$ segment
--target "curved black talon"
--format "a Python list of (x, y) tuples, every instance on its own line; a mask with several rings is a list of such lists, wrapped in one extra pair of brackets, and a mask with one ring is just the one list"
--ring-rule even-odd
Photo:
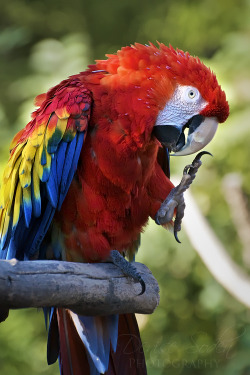
[(129, 262), (116, 250), (111, 250), (110, 255), (111, 259), (114, 264), (120, 268), (125, 275), (130, 277), (135, 281), (140, 283), (141, 285), (142, 290), (141, 291), (138, 295), (142, 295), (145, 291), (146, 289), (146, 285), (142, 277), (133, 264), (134, 263)]
[(156, 214), (155, 218), (155, 222), (157, 225), (161, 225), (161, 223), (160, 223), (158, 218)]
[(174, 231), (174, 235), (175, 239), (178, 243), (182, 243), (181, 242), (178, 237), (178, 232), (176, 231)]
[(144, 293), (146, 289), (146, 285), (142, 277), (139, 275), (140, 276), (138, 280), (141, 285), (142, 290), (141, 291), (138, 295), (139, 296), (143, 294), (144, 294)]
[(212, 156), (213, 158), (213, 156), (210, 152), (206, 151), (202, 151), (198, 153), (195, 157), (192, 164), (196, 161), (200, 160), (202, 156), (207, 154), (208, 155)]
[(198, 162), (202, 163), (201, 162), (201, 157), (204, 155), (209, 155), (213, 157), (213, 156), (210, 152), (206, 151), (201, 151), (203, 152), (199, 152), (195, 157), (192, 163), (193, 164), (186, 165), (184, 169), (183, 174), (192, 174), (193, 172), (193, 170), (198, 169), (201, 164), (199, 165), (194, 165)]

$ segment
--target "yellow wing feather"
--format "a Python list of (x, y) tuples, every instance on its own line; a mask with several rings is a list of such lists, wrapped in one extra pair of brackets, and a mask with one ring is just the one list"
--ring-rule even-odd
[(18, 221), (20, 213), (20, 210), (22, 202), (22, 188), (20, 182), (17, 185), (15, 197), (14, 209), (13, 214), (13, 227), (15, 227)]
[(19, 158), (16, 163), (13, 169), (11, 177), (11, 187), (9, 193), (9, 199), (11, 202), (14, 196), (16, 185), (18, 180), (19, 174), (18, 172), (21, 161), (21, 158)]
[(22, 159), (19, 169), (19, 178), (21, 185), (23, 188), (27, 188), (31, 183), (31, 176), (32, 162), (25, 159)]
[(29, 139), (24, 148), (23, 147), (22, 156), (23, 158), (29, 161), (32, 161), (34, 159), (36, 152), (37, 148), (33, 145), (30, 139)]
[[(48, 178), (51, 165), (51, 156), (46, 147), (53, 137), (60, 140), (63, 137), (67, 127), (68, 118), (54, 118), (53, 124), (49, 122), (49, 116), (45, 116), (48, 122), (44, 121), (34, 129), (29, 138), (24, 142), (15, 141), (16, 146), (12, 151), (3, 175), (3, 182), (0, 193), (0, 232), (2, 237), (7, 232), (10, 221), (10, 215), (13, 207), (13, 227), (17, 224), (19, 217), (22, 203), (31, 204), (31, 183), (33, 183), (33, 188), (35, 199), (40, 200), (40, 182)], [(59, 115), (69, 116), (66, 110)], [(13, 199), (15, 200), (13, 204)]]

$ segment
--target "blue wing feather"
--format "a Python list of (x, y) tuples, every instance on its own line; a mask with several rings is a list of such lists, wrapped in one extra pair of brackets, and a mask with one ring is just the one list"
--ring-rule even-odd
[(62, 174), (65, 160), (66, 152), (68, 144), (67, 142), (63, 141), (62, 141), (59, 146), (57, 150), (57, 155), (56, 159), (57, 167), (57, 185), (59, 186), (61, 182)]
[(29, 250), (27, 255), (32, 257), (39, 249), (41, 244), (48, 229), (49, 225), (50, 225), (55, 213), (55, 209), (48, 201), (46, 208), (46, 209), (42, 217), (42, 219), (38, 220), (38, 218), (34, 229), (35, 235), (32, 239), (32, 240), (28, 242), (28, 248)]
[(58, 189), (57, 174), (58, 176), (57, 167), (56, 158), (54, 157), (51, 162), (51, 166), (50, 175), (48, 180), (46, 184), (47, 191), (48, 197), (52, 206), (55, 208), (57, 207), (58, 197)]
[(36, 218), (40, 217), (41, 213), (41, 197), (35, 198), (34, 189), (33, 181), (33, 177), (32, 176), (31, 191), (31, 197), (33, 212), (34, 217)]
[(28, 229), (29, 227), (32, 215), (32, 206), (31, 197), (28, 201), (23, 200), (23, 207), (25, 219), (25, 224)]
[(67, 179), (69, 175), (73, 160), (76, 147), (77, 135), (76, 135), (72, 141), (68, 145), (66, 154), (65, 159), (61, 180), (61, 185), (60, 189), (62, 194), (64, 194), (66, 188), (67, 180)]
[[(67, 162), (67, 166), (64, 166), (64, 171), (68, 170), (66, 171), (69, 173), (63, 173), (62, 180), (60, 196), (59, 195), (58, 209), (60, 210), (62, 204), (68, 191), (74, 175), (76, 171), (77, 165), (84, 140), (85, 133), (81, 133), (77, 135), (76, 140), (76, 145), (74, 145), (75, 149), (74, 150), (74, 154), (71, 163)], [(72, 154), (72, 149), (69, 149), (65, 158), (65, 162), (67, 161), (68, 155)]]

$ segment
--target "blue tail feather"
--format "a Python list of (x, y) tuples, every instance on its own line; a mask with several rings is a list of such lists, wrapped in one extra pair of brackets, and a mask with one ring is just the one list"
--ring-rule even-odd
[(6, 260), (11, 260), (9, 259), (15, 258), (16, 254), (16, 247), (15, 242), (13, 238), (14, 237), (12, 237), (9, 244), (6, 256)]
[[(110, 344), (112, 344), (113, 350), (116, 350), (117, 341), (118, 333), (118, 323), (119, 317), (118, 315), (102, 316), (90, 317), (85, 316), (81, 316), (71, 313), (71, 316), (73, 320), (78, 333), (86, 349), (88, 354), (90, 367), (96, 370), (100, 373), (104, 373), (108, 369), (110, 353)], [(91, 372), (91, 375), (94, 375), (94, 372)]]

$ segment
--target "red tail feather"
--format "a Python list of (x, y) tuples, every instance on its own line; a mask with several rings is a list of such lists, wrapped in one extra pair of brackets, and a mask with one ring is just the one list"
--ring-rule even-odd
[[(111, 347), (109, 366), (108, 370), (104, 375), (146, 375), (147, 373), (144, 355), (138, 327), (136, 319), (134, 314), (125, 314), (119, 316), (119, 326), (117, 348), (115, 353)], [(90, 375), (89, 366), (85, 348), (77, 332), (72, 319), (67, 310), (62, 309), (58, 309), (57, 315), (59, 331), (60, 349), (60, 359), (61, 375)]]
[(60, 361), (61, 375), (83, 375), (83, 370), (85, 375), (89, 375), (89, 366), (87, 357), (85, 349), (81, 340), (76, 330), (72, 320), (67, 310), (63, 309), (58, 309), (57, 314), (59, 330), (60, 350)]
[(110, 359), (109, 368), (105, 375), (146, 375), (147, 373), (146, 364), (142, 344), (138, 327), (136, 319), (134, 314), (124, 314), (119, 316), (119, 322), (118, 339), (117, 348), (115, 354), (112, 349)]

